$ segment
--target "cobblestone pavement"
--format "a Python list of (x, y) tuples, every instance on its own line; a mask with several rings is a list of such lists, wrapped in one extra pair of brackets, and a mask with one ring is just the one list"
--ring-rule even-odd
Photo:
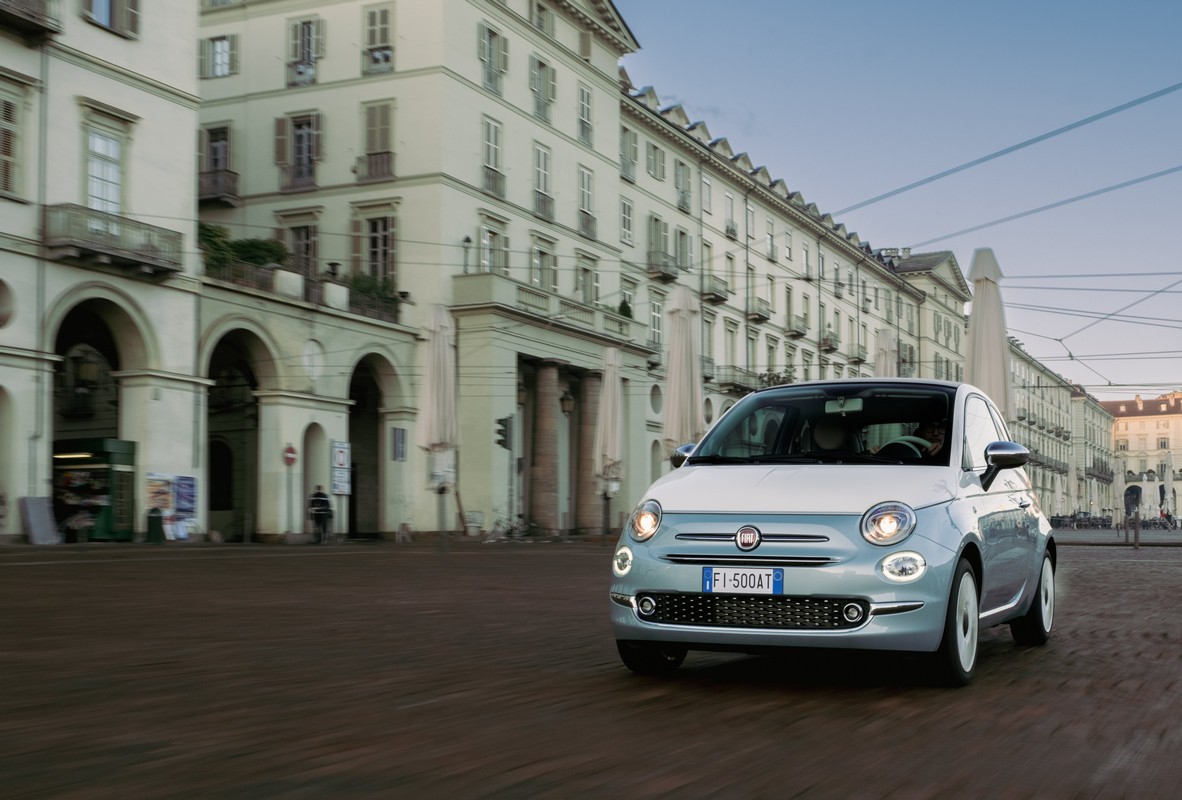
[(913, 659), (852, 653), (799, 654), (781, 659), (693, 653), (672, 680), (635, 677), (619, 665), (607, 620), (608, 548), (592, 544), (398, 545), (382, 543), (331, 547), (143, 545), (0, 549), (0, 798), (790, 798), (1173, 798), (1182, 784), (1182, 626), (1177, 608), (1182, 580), (1182, 547), (1062, 547), (1057, 630), (1047, 648), (1018, 649), (1004, 628), (984, 632), (976, 681), (965, 690), (934, 689)]

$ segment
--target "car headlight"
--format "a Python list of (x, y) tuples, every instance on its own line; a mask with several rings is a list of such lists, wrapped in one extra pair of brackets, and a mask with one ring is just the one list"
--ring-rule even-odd
[(646, 500), (633, 513), (630, 523), (631, 532), (634, 539), (641, 542), (648, 540), (656, 533), (661, 523), (662, 511), (660, 504), (653, 500)]
[(612, 559), (612, 565), (613, 573), (618, 577), (623, 577), (629, 573), (633, 563), (633, 556), (631, 550), (626, 546), (621, 546), (617, 550)]
[(908, 505), (898, 502), (879, 503), (866, 512), (862, 519), (861, 530), (863, 537), (872, 544), (883, 546), (898, 543), (911, 534), (916, 524), (916, 516), (914, 510)]
[(890, 554), (879, 563), (883, 575), (890, 580), (899, 583), (907, 583), (920, 579), (926, 570), (926, 561), (920, 553), (909, 551), (904, 551)]

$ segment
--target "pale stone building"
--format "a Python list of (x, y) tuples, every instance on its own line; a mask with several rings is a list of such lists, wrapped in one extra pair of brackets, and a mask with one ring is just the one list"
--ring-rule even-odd
[(1120, 500), (1115, 491), (1120, 486), (1115, 483), (1112, 430), (1113, 417), (1100, 401), (1083, 390), (1081, 386), (1075, 385), (1072, 390), (1072, 459), (1077, 481), (1083, 484), (1081, 491), (1087, 503), (1078, 510), (1089, 512), (1090, 516), (1111, 517), (1119, 514)]
[(1072, 385), (1029, 355), (1017, 340), (1010, 336), (1009, 343), (1012, 395), (1007, 425), (1014, 440), (1030, 450), (1031, 456), (1026, 469), (1047, 515), (1071, 515), (1088, 507), (1080, 477), (1073, 468), (1072, 435)]
[(1131, 399), (1104, 401), (1100, 404), (1112, 418), (1112, 437), (1114, 444), (1114, 469), (1123, 474), (1129, 511), (1140, 513), (1143, 519), (1157, 517), (1168, 502), (1170, 513), (1176, 517), (1178, 512), (1177, 499), (1178, 484), (1182, 479), (1182, 399), (1182, 391), (1174, 391), (1149, 399), (1137, 395)]

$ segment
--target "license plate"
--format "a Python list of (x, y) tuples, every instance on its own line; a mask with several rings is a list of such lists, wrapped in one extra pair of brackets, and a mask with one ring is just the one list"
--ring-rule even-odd
[(702, 575), (702, 592), (708, 593), (751, 594), (783, 594), (783, 569), (779, 568), (770, 569), (752, 568), (720, 568), (704, 567)]

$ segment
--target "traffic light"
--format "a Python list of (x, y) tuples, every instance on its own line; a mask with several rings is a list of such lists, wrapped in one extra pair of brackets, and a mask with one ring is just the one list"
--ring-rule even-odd
[(510, 450), (512, 449), (512, 416), (496, 419), (496, 426), (497, 445)]

